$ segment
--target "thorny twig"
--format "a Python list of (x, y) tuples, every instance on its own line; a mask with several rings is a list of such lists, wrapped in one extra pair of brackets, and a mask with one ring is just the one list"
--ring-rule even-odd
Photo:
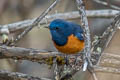
[(33, 21), (33, 23), (20, 34), (18, 35), (14, 41), (14, 43), (15, 43), (25, 36), (28, 32), (40, 22), (48, 13), (49, 12), (53, 9), (60, 0), (56, 0), (52, 3), (53, 4), (49, 6), (40, 16)]
[(90, 60), (91, 56), (91, 45), (90, 32), (88, 24), (88, 22), (86, 14), (85, 9), (83, 5), (84, 4), (82, 0), (76, 0), (78, 9), (81, 16), (81, 23), (83, 24), (81, 24), (83, 27), (84, 32), (84, 36), (85, 40), (84, 38), (85, 42), (85, 47), (84, 51), (85, 55), (84, 53), (85, 57), (85, 59), (83, 67), (83, 71), (85, 71), (87, 67), (88, 63), (90, 67), (91, 66), (92, 68), (92, 64)]
[(92, 0), (95, 1), (95, 2), (106, 6), (110, 6), (108, 7), (118, 10), (120, 10), (120, 7), (110, 4), (104, 1), (98, 0)]

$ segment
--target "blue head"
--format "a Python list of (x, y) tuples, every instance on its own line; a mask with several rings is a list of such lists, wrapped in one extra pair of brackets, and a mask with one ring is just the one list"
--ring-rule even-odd
[[(67, 42), (68, 36), (74, 33), (76, 25), (74, 23), (68, 22), (64, 20), (60, 19), (56, 19), (54, 20), (50, 23), (49, 27), (52, 37), (53, 41), (58, 45), (61, 46), (66, 44)], [(77, 28), (79, 28), (78, 25)]]

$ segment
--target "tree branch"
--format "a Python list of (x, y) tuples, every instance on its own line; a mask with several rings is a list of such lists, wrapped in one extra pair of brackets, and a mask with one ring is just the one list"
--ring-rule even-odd
[(98, 66), (94, 66), (94, 70), (97, 72), (104, 72), (115, 73), (113, 74), (117, 73), (115, 74), (120, 74), (120, 69), (118, 69), (110, 67), (104, 67)]
[(45, 60), (46, 59), (50, 58), (51, 57), (56, 57), (56, 55), (62, 55), (57, 52), (51, 52), (43, 50), (40, 50), (29, 48), (13, 47), (1, 46), (0, 47), (0, 53), (1, 51), (0, 56), (1, 60), (3, 58), (9, 58), (19, 60), (29, 60), (39, 62), (46, 63)]
[[(58, 20), (58, 18), (61, 19), (67, 19), (71, 20), (72, 19), (80, 18), (79, 12), (77, 11), (72, 12), (60, 13), (59, 13), (51, 15), (48, 15), (40, 21), (41, 26), (42, 24), (46, 24), (46, 20), (49, 22), (57, 18)], [(86, 13), (88, 17), (94, 18), (98, 17), (109, 18), (113, 17), (120, 12), (116, 10), (87, 10)], [(2, 25), (1, 25), (0, 29), (0, 33), (2, 33), (1, 30), (3, 27), (7, 27), (8, 28), (10, 32), (12, 32), (22, 29), (24, 29), (32, 25), (32, 24), (35, 20), (36, 18), (32, 19), (31, 19), (18, 22), (10, 24)]]
[(117, 10), (120, 10), (120, 7), (110, 4), (104, 1), (98, 0), (92, 0), (95, 2), (99, 4), (101, 4), (109, 7)]
[(53, 4), (49, 6), (41, 15), (32, 22), (32, 25), (31, 25), (27, 28), (21, 33), (16, 37), (16, 40), (15, 38), (13, 45), (15, 43), (25, 36), (28, 32), (32, 30), (32, 28), (38, 25), (38, 24), (48, 13), (49, 12), (53, 9), (60, 0), (56, 0), (52, 3)]
[(52, 79), (42, 78), (36, 77), (25, 74), (16, 72), (11, 72), (3, 70), (0, 70), (0, 80), (23, 80), (23, 78), (26, 80), (50, 80)]
[[(95, 43), (94, 45), (93, 43), (93, 47), (91, 48), (93, 48), (93, 52), (96, 52), (99, 56), (100, 57), (101, 57), (101, 53), (102, 53), (105, 47), (107, 47), (107, 46), (115, 33), (118, 28), (120, 24), (120, 14), (118, 15), (116, 15), (113, 21), (110, 26), (106, 29), (102, 35), (102, 37), (101, 35)], [(99, 64), (100, 59), (99, 57), (99, 61), (96, 63)]]
[[(85, 59), (83, 67), (83, 71), (85, 71), (87, 67), (87, 66), (89, 62), (89, 66), (92, 66), (92, 64), (90, 60), (91, 54), (91, 45), (90, 32), (88, 24), (87, 15), (86, 17), (85, 7), (82, 5), (84, 4), (82, 0), (76, 0), (78, 9), (79, 11), (80, 16), (81, 14), (81, 24), (83, 28), (84, 32), (85, 48), (84, 51), (85, 55), (84, 53), (85, 57)], [(88, 61), (88, 62), (87, 63), (87, 61)]]

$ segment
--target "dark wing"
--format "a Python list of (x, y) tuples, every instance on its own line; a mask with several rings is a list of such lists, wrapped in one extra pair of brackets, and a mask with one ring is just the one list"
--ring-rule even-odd
[(83, 34), (83, 30), (80, 25), (70, 22), (71, 26), (74, 27), (73, 34), (80, 40), (84, 40)]
[(74, 35), (80, 40), (84, 40), (83, 33), (80, 33), (78, 32)]

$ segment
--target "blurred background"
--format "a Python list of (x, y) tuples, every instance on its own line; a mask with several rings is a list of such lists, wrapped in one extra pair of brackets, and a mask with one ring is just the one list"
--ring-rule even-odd
[[(39, 16), (54, 0), (0, 0), (0, 24), (7, 24), (16, 22), (29, 19), (35, 18)], [(3, 59), (5, 60), (0, 60), (0, 69), (6, 69), (4, 70), (15, 71), (30, 74), (35, 76), (52, 78), (54, 76), (50, 73), (53, 73), (52, 69), (48, 69), (48, 66), (44, 64), (41, 64), (43, 65), (34, 62), (26, 61), (17, 62), (12, 60), (7, 60)], [(18, 46), (29, 48), (45, 49), (50, 50), (55, 50), (52, 43), (50, 33), (49, 35), (49, 30), (36, 27), (31, 31), (18, 43), (17, 47)], [(92, 37), (95, 35), (101, 35), (108, 25), (110, 24), (111, 20), (110, 18), (89, 18), (89, 24), (92, 36), (91, 34), (91, 38)], [(76, 11), (77, 9), (76, 5), (75, 0), (61, 0), (61, 2), (48, 14), (56, 14), (56, 12), (58, 13), (62, 13), (67, 12)], [(102, 5), (98, 4), (91, 0), (84, 0), (85, 4), (87, 10), (104, 9), (108, 9), (110, 7), (106, 7)], [(120, 6), (120, 0), (104, 0), (102, 1), (107, 1), (113, 4)], [(83, 77), (85, 80), (84, 74), (82, 74), (78, 80), (83, 80)], [(72, 20), (75, 22), (79, 24), (79, 21), (81, 20)], [(19, 31), (15, 34), (18, 34), (21, 31)], [(13, 35), (15, 36), (17, 35)], [(79, 74), (81, 74), (80, 72)]]

